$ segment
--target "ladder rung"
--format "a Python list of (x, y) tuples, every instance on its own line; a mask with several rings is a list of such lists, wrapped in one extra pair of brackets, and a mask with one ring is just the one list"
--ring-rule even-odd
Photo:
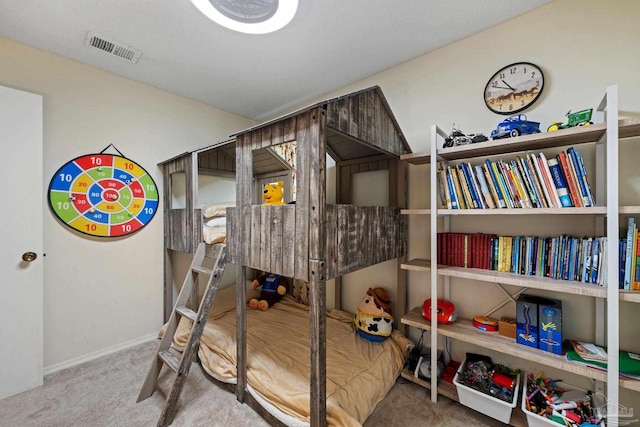
[(214, 272), (212, 270), (201, 266), (192, 266), (192, 271), (197, 273), (201, 273), (209, 275), (210, 275)]
[(173, 347), (171, 347), (165, 351), (158, 352), (158, 357), (168, 366), (175, 372), (177, 373), (179, 368), (180, 362), (181, 356), (182, 358), (182, 353), (181, 353)]
[(184, 306), (177, 306), (176, 308), (176, 312), (177, 312), (181, 315), (190, 319), (195, 322), (197, 316), (196, 312)]

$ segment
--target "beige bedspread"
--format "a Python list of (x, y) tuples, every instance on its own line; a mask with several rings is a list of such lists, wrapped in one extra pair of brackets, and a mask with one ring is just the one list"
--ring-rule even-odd
[[(328, 310), (327, 317), (327, 419), (329, 425), (342, 426), (360, 426), (392, 387), (405, 362), (410, 342), (395, 329), (391, 338), (382, 343), (375, 343), (364, 340), (355, 333), (352, 314), (337, 310)], [(299, 420), (309, 422), (309, 373), (310, 369), (309, 326), (309, 307), (299, 303), (288, 295), (283, 300), (264, 312), (247, 310), (248, 369), (247, 376), (248, 385), (258, 394), (281, 412)], [(236, 372), (235, 309), (233, 289), (224, 289), (219, 292), (202, 337), (198, 355), (204, 368), (212, 377), (225, 382), (235, 382)], [(184, 319), (173, 340), (177, 346), (185, 346), (190, 325), (188, 320)]]

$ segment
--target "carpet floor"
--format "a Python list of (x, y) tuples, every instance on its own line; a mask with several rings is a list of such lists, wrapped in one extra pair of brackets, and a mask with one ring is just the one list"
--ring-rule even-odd
[[(152, 396), (144, 401), (136, 403), (137, 396), (157, 347), (157, 342), (150, 342), (48, 375), (44, 380), (44, 385), (0, 401), (0, 427), (143, 427), (156, 425), (173, 376), (167, 369), (163, 369), (156, 390)], [(503, 424), (441, 396), (437, 403), (430, 402), (428, 390), (400, 378), (387, 396), (364, 423), (364, 427), (392, 426), (413, 427), (497, 427)], [(193, 365), (179, 401), (177, 414), (172, 425), (178, 427), (189, 426), (260, 427), (270, 425), (248, 406), (237, 401), (233, 393), (211, 381), (198, 365)]]

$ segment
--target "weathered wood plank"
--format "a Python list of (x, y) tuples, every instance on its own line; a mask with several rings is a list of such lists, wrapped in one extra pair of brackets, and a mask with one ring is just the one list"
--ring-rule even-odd
[(325, 250), (326, 242), (325, 214), (326, 196), (325, 188), (326, 184), (325, 172), (326, 168), (326, 154), (324, 141), (326, 116), (324, 109), (316, 109), (310, 111), (309, 120), (309, 132), (308, 136), (309, 144), (309, 203), (310, 207), (309, 216), (309, 258), (324, 261), (326, 254)]
[(262, 127), (261, 138), (261, 146), (264, 147), (268, 147), (272, 145), (272, 125), (270, 125), (263, 128)]
[(284, 123), (281, 121), (278, 122), (273, 124), (272, 127), (272, 143), (273, 145), (277, 145), (283, 143), (284, 139)]
[(336, 205), (327, 205), (325, 213), (326, 219), (326, 253), (325, 264), (327, 277), (334, 278), (337, 274), (337, 212)]
[(310, 302), (309, 316), (311, 361), (310, 366), (310, 426), (326, 426), (326, 294), (324, 262), (317, 260), (310, 260), (309, 264), (310, 276)]
[(251, 235), (249, 246), (250, 246), (250, 256), (246, 261), (246, 265), (258, 269), (262, 269), (260, 262), (261, 261), (262, 243), (261, 238), (263, 237), (261, 233), (262, 232), (261, 213), (262, 205), (253, 205), (250, 207)]
[(271, 250), (272, 246), (271, 235), (271, 218), (272, 206), (263, 205), (259, 207), (260, 222), (259, 227), (260, 241), (259, 247), (260, 249), (259, 258), (254, 261), (258, 263), (260, 270), (269, 272), (271, 265)]
[(296, 135), (297, 145), (296, 154), (297, 176), (296, 215), (296, 228), (298, 235), (295, 243), (296, 247), (295, 254), (295, 277), (308, 282), (309, 241), (308, 240), (309, 233), (310, 191), (310, 178), (309, 155), (310, 151), (309, 128), (309, 112), (306, 112), (296, 117)]
[(284, 276), (291, 277), (295, 277), (295, 241), (297, 236), (296, 213), (296, 205), (284, 205), (283, 210), (282, 239), (282, 271)]
[(284, 120), (283, 127), (283, 142), (291, 141), (296, 139), (297, 127), (297, 117), (291, 117)]
[(270, 206), (271, 210), (270, 223), (270, 259), (267, 263), (270, 261), (270, 268), (268, 271), (278, 274), (283, 274), (283, 259), (282, 255), (283, 249), (283, 211), (284, 206)]

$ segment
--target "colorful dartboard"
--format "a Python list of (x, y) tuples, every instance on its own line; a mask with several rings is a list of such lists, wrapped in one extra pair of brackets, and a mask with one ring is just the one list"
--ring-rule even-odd
[(120, 237), (136, 232), (149, 223), (156, 213), (159, 203), (158, 189), (154, 181), (147, 171), (135, 162), (122, 156), (101, 153), (81, 156), (66, 163), (58, 170), (51, 180), (48, 193), (49, 205), (57, 217), (67, 226), (82, 233), (99, 237)]

